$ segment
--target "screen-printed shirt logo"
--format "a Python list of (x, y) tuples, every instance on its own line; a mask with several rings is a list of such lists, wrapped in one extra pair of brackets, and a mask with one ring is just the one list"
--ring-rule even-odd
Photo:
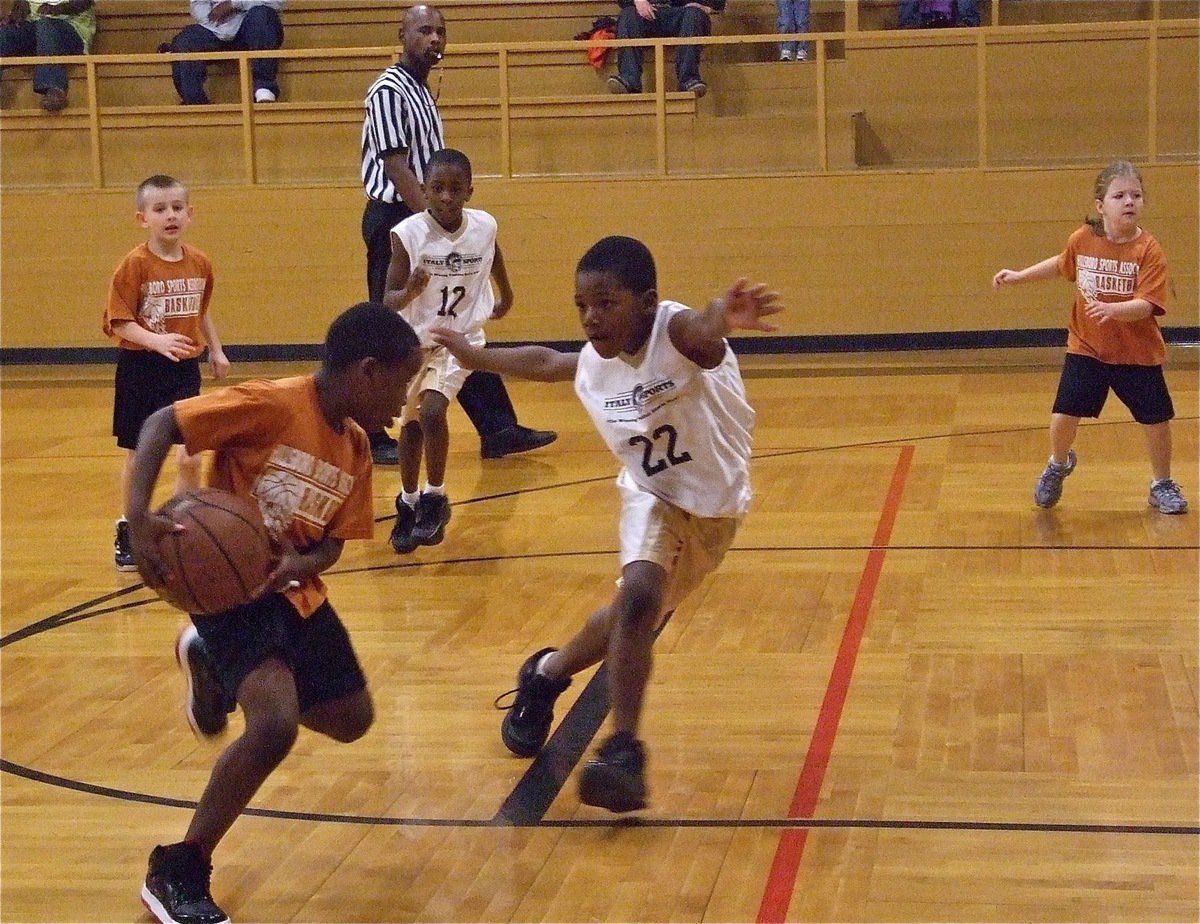
[(484, 255), (474, 253), (462, 254), (452, 251), (444, 256), (422, 255), (421, 260), (422, 265), (433, 275), (471, 275), (479, 272), (481, 266), (484, 261)]
[(670, 403), (678, 397), (676, 383), (673, 379), (666, 378), (646, 383), (638, 383), (629, 390), (604, 398), (603, 409), (608, 413), (610, 420), (634, 420), (649, 416), (666, 404)]
[(145, 327), (157, 333), (166, 333), (168, 320), (200, 316), (207, 279), (203, 277), (188, 277), (175, 279), (146, 281), (141, 287), (138, 315)]
[(1126, 299), (1135, 293), (1139, 266), (1138, 262), (1096, 257), (1080, 254), (1076, 258), (1076, 284), (1085, 299), (1092, 300), (1105, 296), (1112, 296)]
[(278, 537), (286, 533), (293, 521), (298, 520), (322, 534), (353, 488), (354, 477), (332, 464), (303, 451), (284, 445), (277, 445), (251, 490), (257, 499), (266, 527), (272, 536)]

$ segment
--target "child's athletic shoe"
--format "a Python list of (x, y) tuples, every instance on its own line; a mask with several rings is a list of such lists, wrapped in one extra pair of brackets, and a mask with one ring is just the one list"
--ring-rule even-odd
[(1074, 450), (1068, 450), (1066, 463), (1058, 463), (1051, 458), (1038, 481), (1034, 493), (1034, 501), (1037, 506), (1043, 508), (1050, 508), (1056, 505), (1061, 496), (1064, 479), (1069, 476), (1076, 466), (1077, 458)]
[(413, 531), (416, 521), (416, 511), (402, 500), (402, 496), (397, 495), (395, 502), (397, 514), (389, 539), (391, 545), (397, 554), (409, 554), (417, 547), (418, 543), (413, 536)]
[(798, 62), (809, 61), (809, 55), (808, 51), (804, 49), (797, 50), (797, 52), (795, 60)]
[(436, 494), (425, 492), (420, 495), (417, 506), (415, 523), (411, 532), (413, 543), (421, 545), (436, 545), (443, 541), (445, 528), (451, 517), (451, 509), (448, 497), (444, 494)]
[(133, 572), (137, 570), (136, 562), (132, 552), (129, 534), (129, 523), (123, 518), (116, 521), (116, 528), (114, 546), (114, 561), (116, 570), (123, 572)]
[(1151, 483), (1148, 499), (1148, 504), (1164, 514), (1181, 514), (1186, 512), (1188, 508), (1188, 503), (1184, 497), (1178, 484), (1170, 478)]
[(188, 625), (181, 632), (177, 640), (176, 651), (177, 660), (186, 682), (185, 714), (192, 729), (200, 737), (211, 738), (224, 731), (228, 723), (227, 715), (231, 705), (215, 672), (205, 645), (194, 625)]
[(792, 61), (792, 52), (787, 49), (782, 49), (779, 54), (779, 61)]
[(597, 753), (582, 769), (579, 780), (580, 801), (585, 804), (604, 808), (613, 812), (629, 812), (646, 807), (645, 763), (646, 759), (644, 745), (629, 732), (617, 732), (603, 743)]
[(142, 902), (161, 924), (229, 924), (229, 918), (214, 902), (210, 893), (211, 863), (206, 860), (198, 846), (186, 842), (165, 846), (156, 846), (150, 855), (147, 874), (141, 893)]
[(521, 757), (533, 757), (538, 753), (547, 740), (553, 719), (553, 709), (556, 699), (570, 684), (570, 678), (555, 680), (538, 673), (536, 668), (542, 658), (557, 649), (545, 648), (528, 657), (518, 671), (517, 682), (516, 697), (502, 722), (501, 733), (504, 744), (514, 754)]

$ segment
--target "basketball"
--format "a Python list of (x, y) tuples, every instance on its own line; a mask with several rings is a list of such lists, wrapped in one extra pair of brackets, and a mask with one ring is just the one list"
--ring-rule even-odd
[(167, 584), (158, 591), (163, 600), (189, 614), (210, 614), (222, 612), (249, 601), (275, 567), (275, 556), (260, 511), (254, 503), (223, 490), (205, 488), (186, 492), (173, 498), (157, 511), (184, 527), (184, 531), (167, 534), (160, 539), (159, 548), (167, 573)]

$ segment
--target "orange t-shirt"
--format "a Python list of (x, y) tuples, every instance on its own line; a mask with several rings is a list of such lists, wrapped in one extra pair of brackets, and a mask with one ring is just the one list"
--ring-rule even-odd
[[(256, 501), (272, 536), (286, 535), (301, 553), (308, 550), (328, 536), (344, 539), (372, 538), (374, 524), (371, 475), (372, 465), (368, 436), (353, 420), (344, 419), (340, 432), (329, 425), (319, 407), (314, 375), (270, 381), (252, 381), (176, 402), (173, 407), (188, 453), (216, 450), (208, 484)], [(326, 598), (326, 586), (318, 576), (285, 593), (303, 617), (308, 617)]]
[[(1058, 268), (1061, 275), (1077, 284), (1068, 330), (1067, 352), (1085, 355), (1111, 364), (1160, 365), (1166, 360), (1166, 347), (1156, 317), (1165, 314), (1166, 284), (1166, 262), (1161, 247), (1155, 238), (1143, 229), (1133, 241), (1117, 244), (1095, 233), (1085, 224), (1070, 236), (1065, 249), (1058, 259)], [(1119, 302), (1143, 298), (1153, 306), (1152, 315), (1132, 322), (1110, 320), (1100, 323), (1086, 315), (1085, 307), (1088, 296), (1104, 302)]]
[(208, 310), (213, 288), (212, 263), (204, 253), (188, 245), (182, 245), (183, 257), (178, 261), (165, 260), (153, 253), (144, 243), (126, 255), (114, 272), (110, 285), (102, 326), (104, 334), (118, 341), (118, 346), (125, 349), (144, 350), (143, 346), (122, 339), (113, 325), (114, 321), (132, 322), (155, 333), (178, 333), (188, 337), (197, 345), (188, 358), (199, 356), (206, 346), (199, 321)]

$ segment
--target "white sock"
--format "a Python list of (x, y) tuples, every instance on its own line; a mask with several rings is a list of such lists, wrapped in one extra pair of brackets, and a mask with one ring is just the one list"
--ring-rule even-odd
[(1151, 489), (1159, 485), (1160, 485), (1173, 480), (1169, 477), (1161, 479), (1152, 479), (1151, 484)]
[(444, 484), (434, 485), (428, 482), (427, 481), (422, 493), (428, 493), (436, 495), (446, 495), (446, 490)]
[(545, 669), (547, 662), (555, 652), (549, 652), (540, 658), (535, 667), (535, 674), (540, 674), (544, 676), (548, 676)]
[(417, 505), (420, 496), (419, 492), (410, 492), (402, 490), (401, 495), (401, 501), (411, 508), (415, 509)]

